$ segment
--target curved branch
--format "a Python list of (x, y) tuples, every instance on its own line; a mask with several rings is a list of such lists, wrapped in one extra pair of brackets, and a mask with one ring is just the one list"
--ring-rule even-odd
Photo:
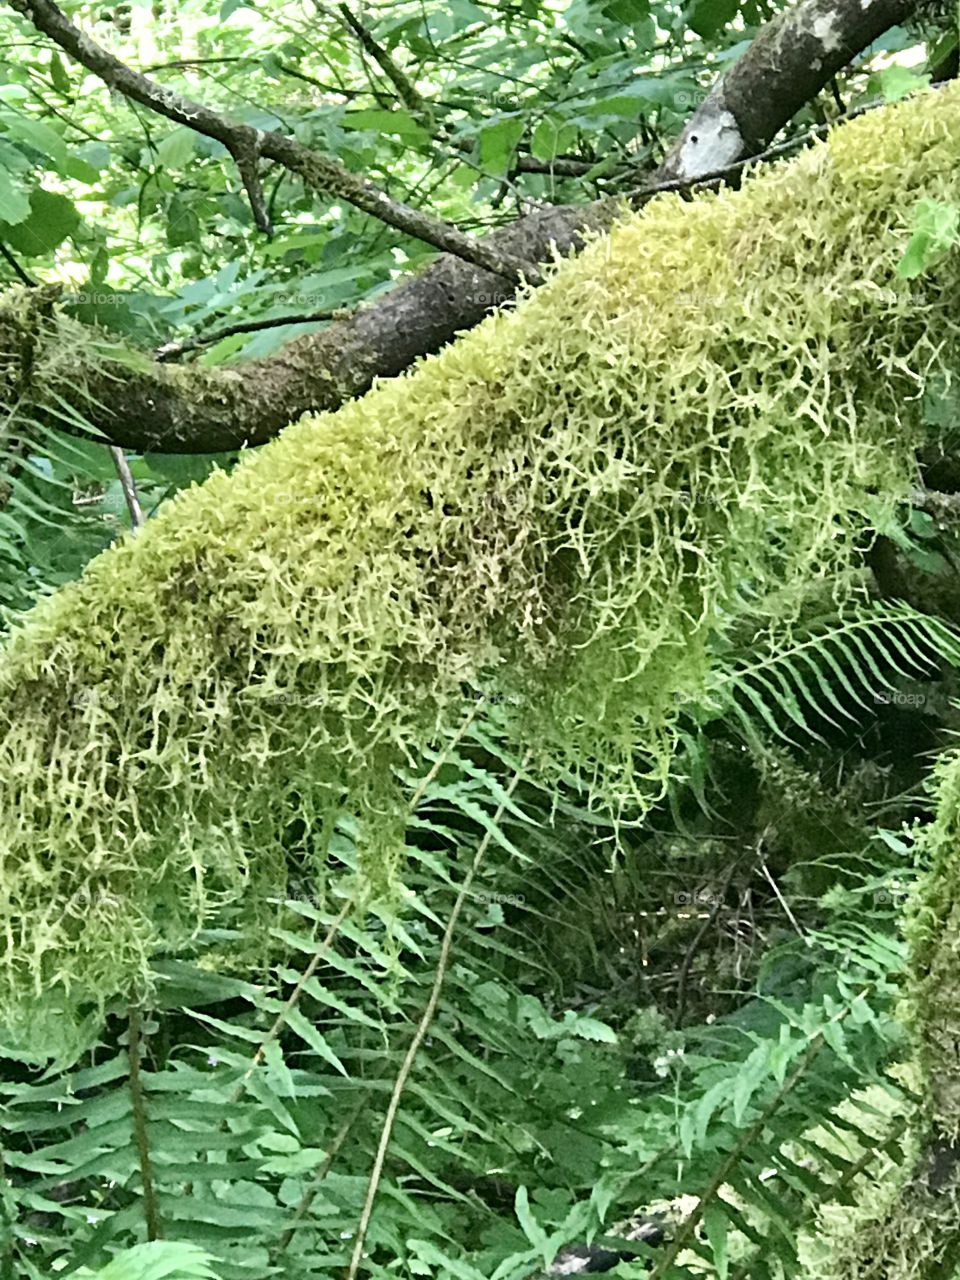
[[(144, 360), (136, 371), (123, 362), (105, 371), (78, 351), (72, 386), (54, 384), (51, 390), (69, 404), (76, 404), (75, 384), (87, 385), (89, 394), (82, 408), (93, 429), (112, 442), (137, 451), (211, 452), (264, 443), (305, 412), (330, 410), (368, 390), (377, 377), (395, 376), (421, 357), (434, 352), (516, 294), (507, 263), (540, 263), (578, 248), (586, 231), (608, 228), (620, 208), (615, 201), (545, 208), (480, 241), (455, 233), (480, 251), (493, 270), (444, 255), (423, 272), (317, 333), (296, 339), (269, 358), (214, 368), (177, 367)], [(689, 123), (651, 185), (632, 197), (635, 203), (660, 190), (683, 190), (703, 182), (710, 171), (722, 176), (736, 171), (853, 57), (916, 8), (915, 0), (805, 0), (769, 24), (725, 75)], [(7, 0), (23, 13), (46, 15), (62, 35), (64, 30), (86, 66), (104, 60), (102, 78), (131, 77), (139, 94), (145, 80), (93, 45), (47, 0)], [(261, 136), (261, 153), (300, 173), (319, 165), (310, 180), (322, 186), (324, 165), (340, 166), (273, 132)], [(185, 101), (146, 81), (150, 97), (136, 99), (154, 108), (157, 94), (176, 100), (182, 113)], [(182, 122), (197, 129), (196, 113), (208, 110), (188, 102)], [(212, 112), (203, 117), (213, 130), (233, 129)], [(7, 343), (17, 350), (15, 333)]]
[(804, 0), (781, 15), (763, 28), (744, 55), (723, 75), (689, 121), (657, 174), (660, 178), (689, 179), (720, 169), (762, 149), (837, 73), (892, 26), (902, 22), (918, 9), (917, 0)]

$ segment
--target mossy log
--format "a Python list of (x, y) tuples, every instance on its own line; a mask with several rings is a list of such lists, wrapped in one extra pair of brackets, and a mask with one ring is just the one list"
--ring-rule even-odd
[(600, 805), (645, 804), (661, 792), (675, 744), (677, 705), (702, 693), (716, 644), (738, 619), (786, 630), (825, 583), (841, 598), (859, 589), (854, 565), (866, 530), (890, 520), (909, 489), (924, 387), (956, 366), (960, 336), (960, 255), (948, 255), (918, 282), (896, 274), (918, 200), (953, 198), (960, 150), (960, 90), (953, 87), (862, 116), (794, 160), (690, 204), (665, 195), (556, 268), (545, 285), (415, 369), (334, 412), (302, 420), (235, 470), (178, 495), (138, 537), (119, 543), (21, 620), (0, 660), (0, 1019), (21, 1019), (37, 997), (83, 1005), (145, 982), (150, 956), (221, 920), (259, 930), (293, 857), (315, 857), (322, 878), (329, 824), (344, 810), (359, 817), (367, 876), (386, 876), (402, 845), (406, 802), (395, 770), (464, 718), (469, 682), (503, 690), (507, 731), (534, 749), (531, 765), (546, 781), (573, 770)]

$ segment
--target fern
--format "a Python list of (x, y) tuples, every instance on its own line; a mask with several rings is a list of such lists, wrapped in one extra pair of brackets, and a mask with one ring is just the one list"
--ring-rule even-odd
[[(354, 821), (341, 818), (330, 845), (341, 897), (305, 878), (290, 886), (274, 970), (246, 982), (209, 970), (224, 937), (199, 937), (195, 962), (157, 960), (159, 1003), (146, 1024), (142, 1077), (150, 1161), (164, 1239), (193, 1245), (219, 1279), (325, 1276), (348, 1266), (389, 1098), (434, 982), (451, 908), (482, 842), (489, 846), (459, 922), (435, 1015), (400, 1102), (366, 1239), (367, 1274), (522, 1280), (569, 1242), (627, 1230), (636, 1209), (665, 1211), (676, 1250), (642, 1247), (634, 1267), (669, 1278), (747, 1266), (752, 1277), (797, 1275), (799, 1229), (900, 1140), (869, 1111), (881, 1096), (901, 1110), (910, 1096), (885, 1070), (901, 1043), (890, 1009), (904, 959), (882, 899), (854, 925), (846, 899), (827, 904), (824, 924), (769, 950), (755, 996), (712, 1024), (655, 1034), (640, 1054), (658, 1069), (631, 1079), (635, 1050), (621, 1017), (584, 994), (561, 918), (582, 913), (584, 894), (611, 884), (606, 857), (584, 858), (584, 838), (597, 827), (554, 812), (553, 799), (524, 779), (508, 794), (494, 716), (482, 716), (462, 740), (437, 753), (425, 780), (405, 779), (420, 798), (409, 826), (407, 867), (399, 895), (342, 913), (358, 863)], [(7, 1253), (25, 1277), (108, 1267), (141, 1239), (145, 1223), (141, 1169), (131, 1141), (133, 1115), (120, 1007), (103, 1044), (91, 1050), (88, 1064), (35, 1079), (9, 1071), (3, 1086), (14, 1216)], [(702, 1200), (702, 1222), (684, 1227), (683, 1196)], [(884, 875), (882, 845), (869, 884)]]
[(734, 719), (751, 743), (758, 743), (758, 728), (790, 743), (789, 727), (802, 730), (805, 740), (822, 740), (825, 726), (842, 733), (861, 722), (864, 711), (875, 713), (878, 705), (909, 699), (899, 688), (900, 683), (933, 678), (943, 663), (960, 666), (960, 635), (948, 623), (896, 602), (877, 602), (852, 609), (838, 619), (816, 624), (783, 645), (753, 646), (748, 657), (738, 659), (716, 673), (706, 706)]

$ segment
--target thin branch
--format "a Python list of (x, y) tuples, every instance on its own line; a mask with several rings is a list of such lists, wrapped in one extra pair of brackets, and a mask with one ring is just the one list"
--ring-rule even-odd
[(356, 37), (367, 54), (375, 61), (394, 87), (400, 99), (411, 114), (421, 119), (432, 129), (433, 117), (431, 109), (412, 82), (396, 63), (388, 51), (379, 44), (370, 32), (344, 2), (336, 6), (341, 20)]
[[(452, 137), (447, 129), (438, 127), (431, 107), (391, 56), (375, 39), (370, 32), (345, 4), (339, 4), (337, 9), (342, 21), (357, 38), (362, 47), (374, 60), (394, 86), (399, 98), (410, 113), (441, 142), (463, 153), (472, 151), (473, 145), (469, 139)], [(561, 177), (582, 177), (596, 167), (596, 161), (587, 161), (574, 157), (558, 157), (551, 161), (539, 161), (533, 155), (517, 155), (512, 167), (512, 173), (527, 173)]]
[(451, 955), (454, 931), (460, 914), (480, 865), (492, 839), (492, 830), (502, 817), (508, 800), (520, 781), (521, 773), (517, 770), (507, 789), (505, 797), (492, 818), (491, 827), (486, 831), (460, 888), (443, 935), (436, 972), (428, 1001), (397, 1075), (389, 1102), (359, 1223), (346, 1280), (355, 1280), (362, 1260), (366, 1238), (402, 1096), (420, 1048), (426, 1036), (436, 1011)]
[(762, 873), (772, 888), (779, 903), (795, 931), (804, 943), (808, 946), (812, 945), (812, 940), (803, 930), (764, 861), (761, 859), (759, 865)]
[[(82, 373), (90, 392), (80, 407), (93, 433), (130, 449), (190, 453), (214, 452), (264, 443), (305, 412), (334, 411), (347, 400), (364, 394), (378, 377), (394, 377), (422, 356), (434, 353), (515, 295), (515, 286), (505, 278), (457, 257), (447, 255), (319, 331), (292, 340), (275, 356), (244, 361), (227, 369), (195, 367), (185, 371), (155, 363), (132, 367), (129, 359), (104, 371), (96, 366), (75, 370), (70, 382), (51, 387), (47, 402), (74, 404)], [(578, 251), (588, 231), (603, 232), (621, 213), (617, 200), (602, 200), (582, 205), (550, 206), (536, 210), (480, 241), (493, 260), (549, 261), (552, 256)], [(783, 102), (781, 73), (770, 57), (771, 42), (766, 27), (724, 78), (743, 96), (747, 84), (768, 131), (779, 129), (790, 117), (796, 84)], [(816, 129), (801, 139), (761, 150), (752, 158), (737, 155), (707, 172), (659, 173), (659, 181), (632, 192), (634, 205), (664, 191), (683, 191), (715, 185), (751, 166), (786, 155), (824, 133)], [(843, 11), (841, 30), (848, 50), (858, 51), (871, 42), (875, 17), (884, 13), (889, 23), (892, 0), (878, 0), (854, 14), (847, 0), (837, 0)], [(788, 11), (795, 26), (810, 17), (808, 0)], [(83, 430), (50, 410), (44, 419), (68, 431)], [(834, 72), (833, 59), (818, 72), (818, 91)], [(784, 32), (782, 14), (768, 30)], [(785, 45), (792, 66), (794, 51)]]
[(258, 221), (263, 222), (265, 214), (259, 190), (258, 165), (260, 158), (274, 160), (299, 176), (310, 189), (343, 199), (364, 212), (417, 239), (511, 281), (540, 281), (537, 265), (497, 251), (490, 245), (473, 239), (441, 219), (397, 201), (369, 179), (354, 173), (336, 160), (275, 131), (265, 131), (227, 119), (199, 102), (189, 99), (137, 72), (89, 38), (50, 0), (6, 0), (11, 7), (26, 17), (56, 44), (114, 91), (154, 112), (223, 145), (238, 166)]
[(144, 518), (137, 491), (135, 482), (125, 454), (122, 448), (115, 446), (110, 446), (110, 453), (116, 468), (130, 517), (132, 530), (135, 534), (144, 524)]
[(37, 281), (33, 280), (4, 243), (0, 240), (0, 255), (8, 264), (12, 269), (20, 281), (27, 287), (37, 287)]
[(686, 1006), (686, 995), (689, 976), (693, 960), (703, 939), (716, 920), (723, 905), (734, 875), (742, 859), (742, 853), (731, 864), (717, 894), (711, 910), (702, 923), (686, 951), (678, 975), (677, 1000), (674, 1025), (679, 1028), (682, 1024)]
[(128, 1050), (129, 1068), (129, 1085), (131, 1097), (133, 1126), (140, 1167), (147, 1240), (154, 1241), (160, 1238), (161, 1230), (153, 1178), (140, 1068), (141, 1058), (142, 1019), (140, 1005), (132, 1004), (129, 1008)]
[(657, 195), (665, 193), (688, 193), (719, 188), (731, 178), (736, 177), (755, 166), (765, 165), (790, 156), (827, 137), (836, 127), (887, 105), (885, 100), (877, 98), (852, 108), (841, 117), (813, 127), (797, 136), (736, 160), (720, 168), (710, 170), (699, 176), (661, 177), (650, 183), (628, 192), (627, 197), (633, 205), (643, 204)]
[(264, 330), (269, 328), (333, 320), (337, 316), (338, 311), (322, 311), (234, 323), (209, 332), (196, 335), (177, 341), (166, 343), (155, 351), (155, 359), (161, 362), (172, 360), (185, 353), (203, 346), (211, 345), (232, 336)]

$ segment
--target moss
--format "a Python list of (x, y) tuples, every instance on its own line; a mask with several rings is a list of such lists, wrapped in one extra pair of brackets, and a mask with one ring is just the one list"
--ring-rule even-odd
[(804, 1268), (804, 1280), (953, 1280), (960, 1258), (960, 1188), (954, 1183), (934, 1191), (921, 1179), (890, 1176), (869, 1188), (855, 1207), (838, 1206), (835, 1214), (826, 1213), (821, 1216), (822, 1233)]
[(855, 591), (854, 549), (864, 527), (888, 520), (910, 485), (911, 450), (925, 377), (948, 371), (957, 354), (960, 263), (948, 256), (924, 282), (907, 284), (895, 275), (917, 198), (948, 198), (960, 152), (960, 90), (951, 88), (859, 118), (792, 163), (689, 205), (664, 196), (556, 269), (543, 287), (418, 367), (332, 414), (302, 420), (238, 468), (177, 496), (136, 540), (121, 542), (24, 618), (0, 661), (0, 1013), (13, 1017), (39, 991), (65, 990), (73, 1001), (108, 996), (143, 978), (150, 953), (226, 916), (259, 928), (292, 856), (322, 856), (330, 817), (344, 808), (360, 816), (367, 875), (387, 876), (402, 839), (404, 798), (393, 771), (466, 713), (464, 680), (500, 686), (512, 734), (536, 746), (533, 765), (547, 781), (568, 770), (590, 787), (596, 805), (653, 799), (669, 772), (677, 704), (700, 693), (716, 636), (736, 618), (787, 631), (812, 590)]
[(920, 1047), (931, 1120), (946, 1137), (956, 1140), (960, 1133), (960, 925), (960, 753), (950, 752), (937, 765), (937, 816), (921, 837), (921, 852), (929, 862), (914, 901), (908, 928), (911, 945), (912, 980), (910, 998), (911, 1017)]

